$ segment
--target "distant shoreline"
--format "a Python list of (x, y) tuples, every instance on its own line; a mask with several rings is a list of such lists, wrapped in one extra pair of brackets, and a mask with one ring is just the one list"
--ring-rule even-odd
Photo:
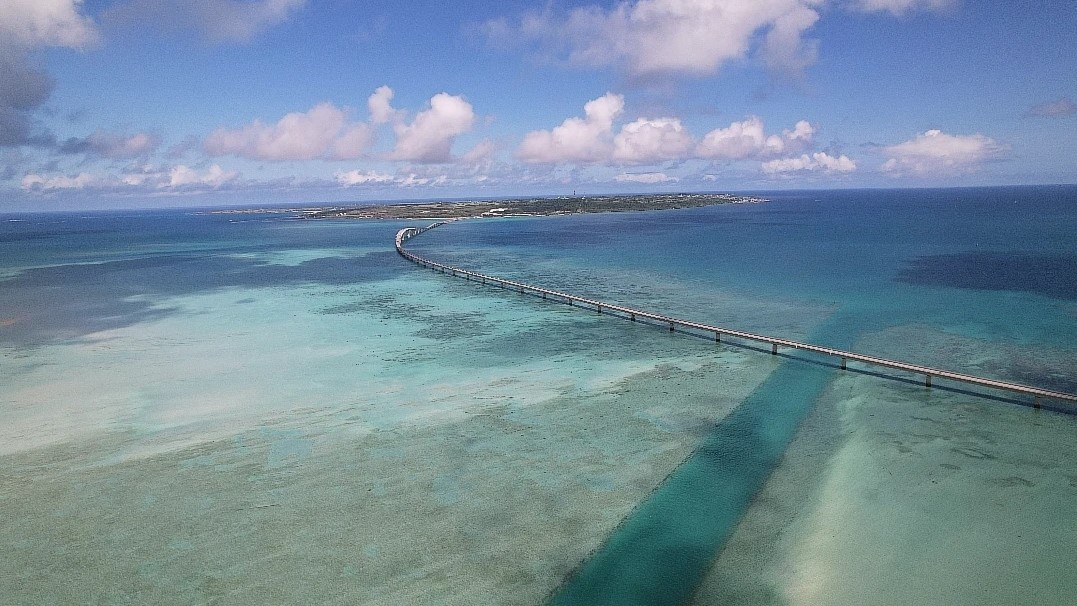
[(212, 214), (294, 214), (303, 219), (331, 219), (338, 218), (361, 219), (446, 219), (549, 216), (576, 214), (661, 210), (702, 207), (723, 204), (744, 204), (766, 202), (766, 198), (729, 194), (683, 194), (614, 195), (571, 197), (550, 197), (477, 201), (413, 203), (402, 203), (379, 205), (315, 207), (303, 208), (256, 208), (213, 211)]

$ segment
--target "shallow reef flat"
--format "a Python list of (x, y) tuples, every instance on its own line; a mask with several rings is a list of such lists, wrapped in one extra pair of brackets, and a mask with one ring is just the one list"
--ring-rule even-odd
[(537, 604), (690, 452), (703, 434), (766, 375), (768, 365), (747, 363), (745, 353), (723, 352), (688, 363), (675, 359), (593, 390), (567, 388), (555, 396), (528, 403), (519, 383), (506, 373), (501, 398), (473, 399), (455, 415), (407, 420), (387, 427), (350, 431), (363, 422), (361, 412), (295, 411), (230, 435), (186, 447), (116, 460), (140, 436), (120, 431), (5, 456), (0, 495), (0, 529), (6, 556), (0, 564), (0, 592), (13, 603), (92, 602), (175, 604), (354, 603)]
[(14, 603), (457, 603), (538, 604), (692, 450), (707, 431), (767, 376), (773, 364), (751, 352), (722, 349), (530, 298), (514, 298), (419, 271), (343, 283), (291, 280), (300, 270), (329, 262), (383, 263), (382, 259), (326, 247), (227, 253), (265, 275), (286, 275), (289, 283), (185, 289), (177, 294), (142, 295), (141, 306), (161, 312), (104, 328), (74, 324), (60, 333), (43, 332), (34, 343), (5, 344), (2, 353), (13, 378), (0, 388), (5, 420), (0, 458), (0, 595)]

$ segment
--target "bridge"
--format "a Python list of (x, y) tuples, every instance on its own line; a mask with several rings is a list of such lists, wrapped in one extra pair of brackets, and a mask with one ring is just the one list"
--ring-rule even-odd
[(815, 345), (782, 338), (758, 334), (705, 324), (629, 307), (600, 301), (528, 284), (487, 275), (447, 265), (425, 258), (406, 249), (404, 245), (408, 240), (447, 223), (443, 220), (421, 228), (408, 227), (397, 232), (395, 240), (396, 251), (403, 257), (421, 266), (460, 278), (536, 296), (545, 299), (620, 317), (634, 322), (643, 321), (666, 327), (670, 332), (681, 331), (711, 338), (717, 343), (730, 338), (769, 345), (771, 354), (776, 355), (781, 348), (812, 352), (840, 360), (840, 369), (847, 370), (849, 361), (906, 372), (923, 377), (923, 385), (930, 388), (935, 378), (1031, 396), (1034, 407), (1040, 408), (1042, 399), (1077, 403), (1077, 394), (1073, 394), (1010, 382), (986, 378)]

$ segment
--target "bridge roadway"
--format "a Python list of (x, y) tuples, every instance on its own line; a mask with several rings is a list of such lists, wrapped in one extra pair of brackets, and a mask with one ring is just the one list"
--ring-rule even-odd
[(610, 313), (635, 321), (642, 319), (660, 323), (672, 332), (679, 328), (708, 336), (712, 334), (715, 341), (720, 343), (723, 336), (769, 344), (772, 354), (777, 354), (780, 347), (817, 353), (840, 359), (840, 368), (845, 370), (849, 360), (925, 376), (924, 384), (931, 388), (933, 377), (1033, 396), (1033, 405), (1039, 409), (1041, 398), (1067, 402), (1077, 402), (1077, 394), (1044, 389), (1021, 384), (985, 378), (815, 345), (796, 341), (709, 325), (595, 300), (527, 284), (486, 275), (438, 263), (406, 250), (403, 243), (412, 238), (448, 222), (435, 222), (425, 228), (404, 228), (397, 233), (395, 241), (396, 249), (401, 256), (422, 266), (469, 280), (516, 290), (521, 293), (539, 295), (544, 299), (559, 300), (570, 305), (578, 304), (589, 307), (600, 313)]

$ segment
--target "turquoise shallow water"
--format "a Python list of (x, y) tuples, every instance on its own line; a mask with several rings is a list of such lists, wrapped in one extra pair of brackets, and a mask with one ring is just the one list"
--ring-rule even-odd
[[(12, 603), (540, 603), (596, 571), (602, 596), (643, 595), (637, 603), (1073, 603), (1077, 589), (1064, 568), (1077, 544), (1069, 514), (1077, 503), (1074, 416), (810, 364), (648, 328), (419, 270), (392, 252), (392, 235), (408, 222), (308, 222), (266, 217), (164, 212), (4, 216), (0, 234), (0, 463), (0, 594)], [(650, 213), (460, 222), (414, 239), (415, 250), (465, 267), (692, 319), (1077, 392), (1076, 188), (777, 193), (769, 203)], [(596, 554), (631, 555), (610, 561), (620, 576), (607, 574)]]

